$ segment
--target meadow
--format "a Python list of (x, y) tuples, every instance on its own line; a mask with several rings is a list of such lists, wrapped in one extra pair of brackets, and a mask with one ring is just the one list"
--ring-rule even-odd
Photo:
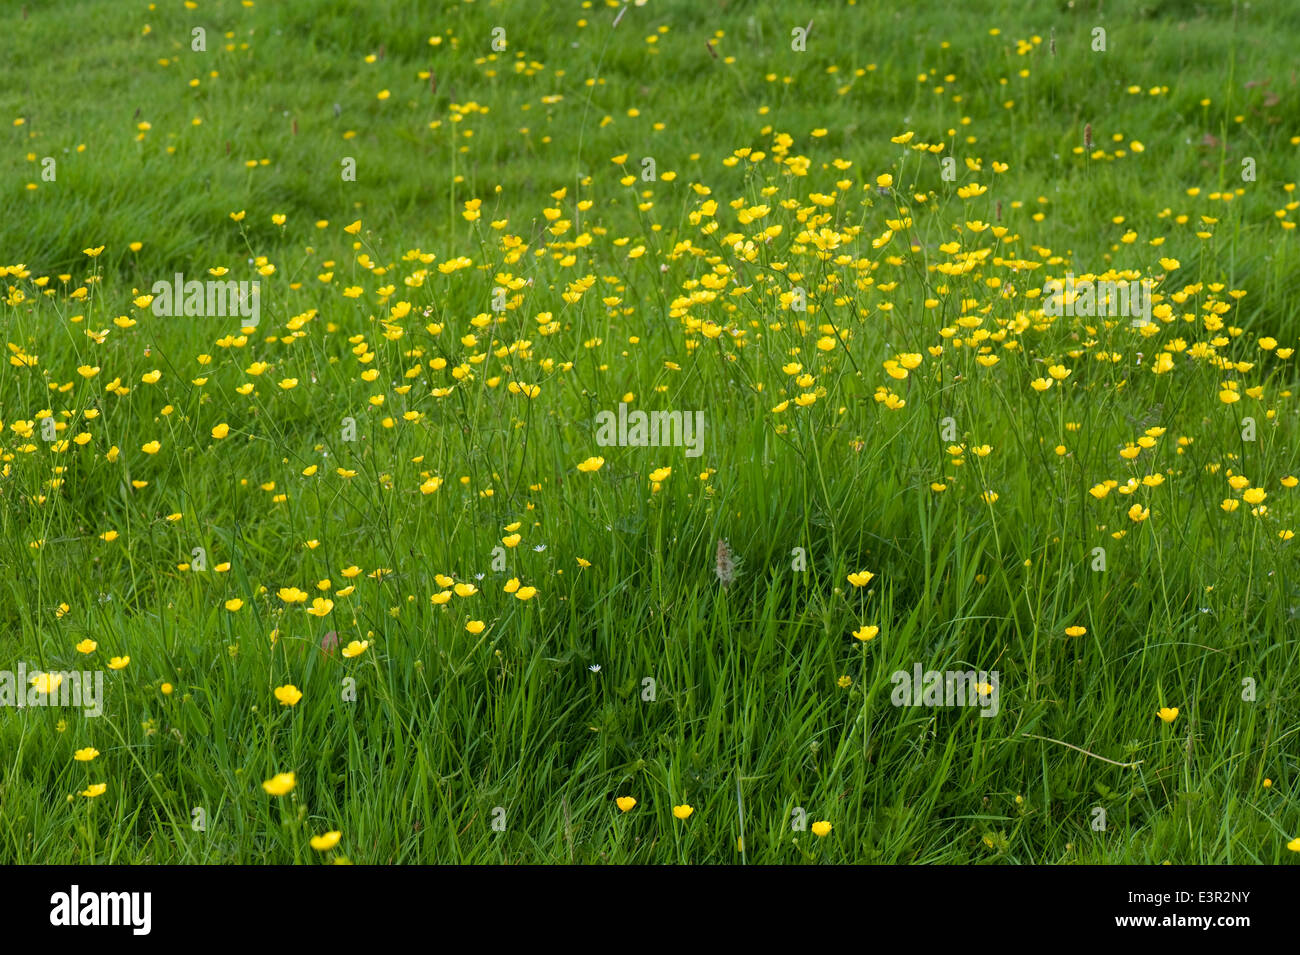
[[(691, 0), (520, 2), (285, 0), (56, 0), (7, 5), (0, 35), (0, 597), (0, 863), (1294, 864), (1300, 860), (1300, 459), (1295, 351), (1300, 338), (1298, 6), (1288, 0), (920, 4)], [(1052, 291), (1068, 281), (1149, 289), (1144, 315)], [(188, 281), (218, 292), (186, 307)], [(67, 693), (100, 685), (93, 707)]]

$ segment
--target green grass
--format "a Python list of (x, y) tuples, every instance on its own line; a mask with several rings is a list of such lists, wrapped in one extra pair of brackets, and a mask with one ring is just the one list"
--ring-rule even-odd
[[(1300, 104), (1292, 72), (1300, 10), (1285, 2), (1112, 6), (981, 2), (930, 11), (872, 3), (657, 2), (626, 8), (528, 3), (444, 3), (435, 17), (398, 1), (131, 3), (67, 0), (7, 17), (0, 48), (13, 80), (0, 91), (0, 325), (0, 669), (102, 670), (106, 711), (0, 707), (0, 862), (98, 863), (475, 862), (1284, 863), (1300, 830), (1298, 538), (1295, 386), (1300, 282), (1293, 230)], [(1044, 318), (1043, 282), (1113, 269), (1155, 279), (1168, 313), (1140, 331), (1126, 319)], [(138, 295), (174, 275), (254, 279), (263, 264), (260, 326), (214, 317), (156, 317)], [(705, 450), (597, 446), (594, 418), (623, 401), (641, 410), (705, 412)], [(998, 672), (997, 710), (892, 706), (892, 673), (922, 669)], [(321, 649), (328, 632), (370, 645), (350, 660)], [(720, 539), (741, 561), (729, 586), (715, 572)], [(260, 784), (286, 771), (297, 786), (278, 798)], [(438, 603), (450, 577), (479, 591)], [(812, 21), (806, 52), (791, 50), (791, 30)], [(336, 829), (338, 847), (316, 853), (309, 837)], [(920, 363), (899, 378), (883, 364), (913, 354)], [(516, 279), (505, 311), (493, 310), (494, 289)], [(1129, 460), (1118, 451), (1150, 433), (1155, 443)], [(273, 691), (289, 683), (303, 698), (283, 707)]]

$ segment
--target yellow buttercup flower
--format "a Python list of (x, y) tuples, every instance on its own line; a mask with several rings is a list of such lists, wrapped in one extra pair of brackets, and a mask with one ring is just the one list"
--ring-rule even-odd
[(78, 749), (74, 754), (74, 760), (82, 762), (88, 762), (93, 760), (101, 753), (92, 747)]
[(290, 792), (296, 785), (296, 778), (293, 772), (278, 774), (262, 783), (264, 790), (269, 794), (275, 796), (283, 796)]
[(55, 692), (61, 685), (64, 679), (61, 674), (45, 673), (37, 673), (29, 681), (38, 693), (45, 695)]
[(828, 821), (823, 820), (812, 823), (811, 830), (815, 835), (822, 839), (832, 831), (832, 824)]
[(694, 808), (688, 804), (673, 806), (673, 815), (680, 820), (684, 820), (690, 817), (694, 813)]
[(342, 655), (346, 658), (354, 658), (359, 656), (365, 652), (369, 646), (369, 641), (362, 641), (354, 640), (341, 650)]
[(634, 797), (626, 796), (616, 797), (616, 804), (620, 811), (625, 813), (631, 810), (637, 805), (637, 801)]
[(1179, 712), (1178, 708), (1174, 707), (1163, 707), (1158, 710), (1157, 714), (1161, 720), (1168, 724), (1172, 724), (1178, 716)]
[(327, 851), (333, 848), (337, 845), (341, 838), (342, 833), (339, 831), (330, 831), (318, 836), (313, 836), (310, 841), (310, 845), (314, 850), (322, 852)]
[(312, 601), (312, 606), (307, 608), (307, 612), (314, 616), (323, 617), (329, 614), (332, 610), (334, 606), (334, 602), (328, 598), (318, 597)]
[(294, 685), (289, 684), (275, 688), (274, 693), (275, 696), (282, 706), (294, 706), (300, 701), (303, 695), (301, 691)]

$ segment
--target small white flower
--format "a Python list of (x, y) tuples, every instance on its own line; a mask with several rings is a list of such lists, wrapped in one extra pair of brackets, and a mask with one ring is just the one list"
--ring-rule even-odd
[(546, 550), (547, 546), (544, 544), (534, 545), (533, 550), (536, 552), (540, 553)]
[(589, 671), (593, 673), (598, 673), (601, 669), (601, 664), (595, 664), (588, 667)]

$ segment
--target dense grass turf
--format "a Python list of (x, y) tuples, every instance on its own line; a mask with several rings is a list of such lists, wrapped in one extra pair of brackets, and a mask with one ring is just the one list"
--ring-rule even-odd
[[(0, 862), (1288, 862), (1300, 851), (1298, 485), (1296, 178), (1300, 107), (1293, 61), (1300, 11), (1293, 3), (1022, 4), (542, 3), (65, 0), (12, 11), (0, 36), (6, 81), (0, 88), (0, 324), (0, 669), (102, 673), (103, 715), (72, 708), (0, 706)], [(260, 319), (154, 314), (153, 283), (217, 271), (260, 284)], [(1152, 320), (1053, 314), (1044, 284), (1067, 276), (1154, 281)], [(703, 412), (702, 449), (601, 445), (601, 413)], [(965, 707), (895, 706), (895, 672), (987, 673)]]

